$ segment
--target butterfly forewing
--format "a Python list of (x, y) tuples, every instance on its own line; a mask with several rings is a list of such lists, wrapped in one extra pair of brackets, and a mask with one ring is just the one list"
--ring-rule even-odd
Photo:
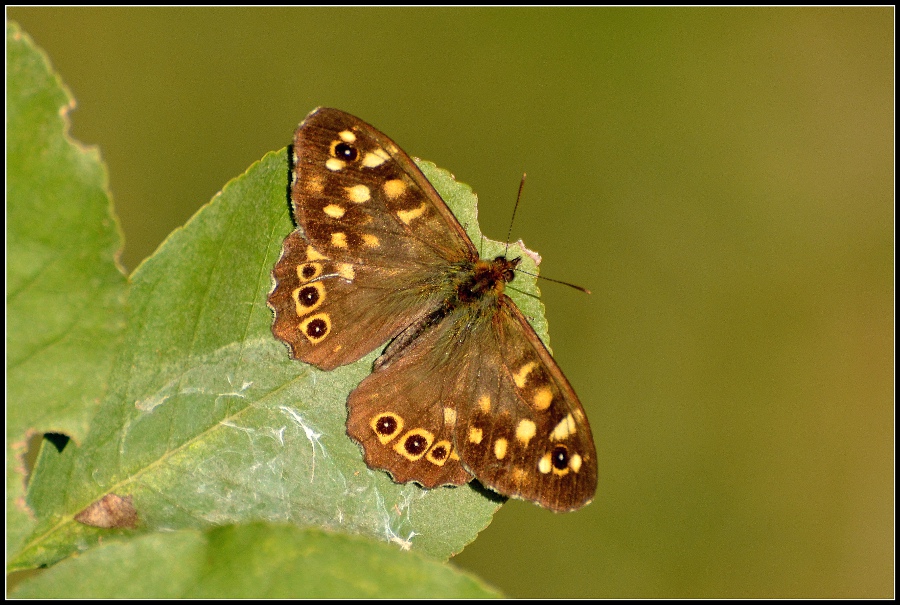
[(295, 133), (292, 196), (295, 217), (314, 246), (334, 258), (367, 263), (379, 263), (402, 269), (409, 266), (428, 266), (433, 272), (435, 264), (478, 258), (475, 249), (459, 224), (432, 186), (408, 156), (386, 136), (367, 124), (343, 112), (321, 108), (309, 115)]
[(286, 238), (282, 254), (273, 271), (275, 286), (267, 301), (275, 313), (272, 333), (290, 347), (292, 356), (327, 370), (355, 361), (393, 338), (371, 373), (348, 397), (348, 434), (362, 446), (367, 466), (387, 470), (397, 482), (414, 481), (426, 487), (464, 484), (474, 477), (504, 495), (532, 500), (555, 511), (573, 510), (591, 501), (597, 484), (597, 461), (590, 428), (578, 398), (526, 319), (502, 290), (513, 277), (519, 259), (479, 261), (475, 247), (439, 195), (408, 156), (384, 134), (355, 117), (335, 109), (317, 109), (298, 128), (294, 137), (291, 199), (298, 228)]

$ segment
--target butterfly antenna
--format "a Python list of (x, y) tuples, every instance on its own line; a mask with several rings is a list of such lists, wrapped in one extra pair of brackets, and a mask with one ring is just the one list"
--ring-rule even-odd
[(541, 300), (539, 296), (523, 290), (521, 290), (507, 284), (506, 288), (510, 290), (514, 291), (520, 294), (533, 298), (537, 300)]
[(504, 257), (508, 256), (508, 250), (510, 243), (511, 232), (515, 217), (517, 209), (521, 199), (523, 189), (527, 174), (523, 173), (518, 192), (517, 197), (516, 204), (515, 204), (510, 223), (506, 240), (506, 250), (504, 254)]
[(536, 278), (563, 285), (567, 286), (588, 294), (592, 294), (592, 292), (586, 288), (577, 285), (572, 283), (542, 276), (530, 273), (526, 271), (520, 269), (516, 269), (516, 273), (522, 273)]
[[(527, 174), (523, 173), (518, 192), (506, 240), (506, 250), (504, 257), (508, 256), (508, 249), (510, 244), (511, 232), (517, 209), (520, 202)], [(571, 287), (587, 294), (591, 294), (590, 290), (572, 283), (545, 277), (527, 272), (517, 268), (516, 271), (536, 278)]]

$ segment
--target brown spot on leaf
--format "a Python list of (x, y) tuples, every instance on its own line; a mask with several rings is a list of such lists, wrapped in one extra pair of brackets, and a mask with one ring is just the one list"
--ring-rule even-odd
[(93, 503), (73, 517), (78, 522), (89, 526), (108, 529), (117, 528), (125, 528), (132, 529), (136, 527), (138, 519), (137, 512), (133, 505), (131, 496), (122, 497), (111, 493)]

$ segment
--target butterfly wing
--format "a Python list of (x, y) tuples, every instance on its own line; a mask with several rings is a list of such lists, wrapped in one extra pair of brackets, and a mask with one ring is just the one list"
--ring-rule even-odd
[(412, 160), (389, 138), (359, 119), (338, 110), (322, 108), (311, 113), (295, 132), (291, 196), (298, 229), (285, 240), (282, 255), (273, 272), (275, 286), (267, 301), (275, 314), (273, 334), (289, 346), (292, 356), (327, 370), (357, 360), (433, 310), (447, 297), (446, 268), (452, 263), (478, 257), (473, 245), (446, 205)]
[(428, 488), (444, 485), (459, 485), (467, 483), (472, 477), (461, 464), (453, 442), (454, 427), (457, 421), (452, 395), (457, 389), (456, 381), (465, 359), (458, 357), (458, 340), (452, 332), (462, 311), (457, 309), (452, 314), (421, 332), (388, 364), (376, 363), (376, 368), (349, 396), (347, 430), (349, 436), (362, 446), (367, 467), (387, 470), (397, 482), (415, 481)]
[(574, 510), (588, 503), (595, 494), (597, 478), (596, 455), (590, 428), (577, 396), (543, 344), (512, 301), (503, 294), (475, 309), (460, 306), (421, 334), (388, 365), (376, 369), (349, 397), (348, 434), (362, 446), (368, 467), (385, 469), (399, 482), (414, 480), (427, 487), (468, 482), (470, 473), (488, 487), (504, 495), (530, 500), (556, 511)]
[[(272, 330), (275, 337), (288, 345), (292, 357), (328, 370), (354, 361), (367, 354), (395, 333), (403, 329), (423, 309), (410, 307), (408, 292), (390, 287), (396, 280), (390, 269), (382, 266), (339, 261), (326, 257), (315, 249), (300, 230), (295, 230), (285, 239), (282, 255), (272, 272), (275, 286), (268, 298), (268, 304), (274, 311)], [(424, 299), (419, 301), (424, 304), (436, 304)]]
[(312, 112), (295, 132), (292, 195), (295, 219), (313, 246), (331, 258), (346, 262), (377, 264), (402, 269), (477, 258), (477, 251), (454, 216), (434, 188), (406, 153), (384, 134), (356, 117), (335, 109), (321, 108)]
[(491, 320), (473, 325), (470, 338), (477, 346), (467, 346), (468, 362), (463, 366), (457, 390), (453, 397), (459, 419), (455, 428), (455, 444), (464, 465), (485, 485), (504, 495), (533, 501), (555, 511), (574, 510), (590, 502), (596, 492), (597, 476), (596, 452), (590, 428), (580, 401), (549, 352), (511, 299), (501, 294)]

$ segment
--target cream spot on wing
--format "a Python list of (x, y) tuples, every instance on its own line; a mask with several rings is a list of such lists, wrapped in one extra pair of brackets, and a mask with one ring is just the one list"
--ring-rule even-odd
[(341, 263), (337, 265), (337, 271), (338, 275), (348, 281), (352, 281), (355, 277), (355, 272), (352, 264), (345, 263)]
[(357, 204), (367, 202), (370, 198), (370, 190), (367, 186), (359, 184), (351, 187), (347, 187), (346, 190), (348, 197), (351, 201)]
[(335, 158), (329, 158), (325, 164), (328, 169), (332, 171), (337, 171), (342, 170), (345, 166), (345, 162), (339, 159)]
[(331, 234), (331, 244), (336, 247), (343, 248), (347, 248), (348, 246), (345, 233), (340, 232), (336, 232)]
[(516, 430), (516, 438), (525, 446), (527, 446), (530, 440), (536, 433), (536, 426), (534, 422), (528, 419), (522, 419), (519, 423)]
[(350, 131), (346, 130), (339, 132), (339, 136), (343, 141), (347, 143), (351, 143), (355, 142), (356, 138), (355, 134)]
[(571, 458), (569, 465), (574, 472), (578, 472), (582, 464), (582, 459), (580, 455), (576, 454)]
[(547, 452), (540, 460), (538, 464), (538, 468), (541, 473), (546, 474), (550, 472), (552, 468), (551, 458), (551, 454)]
[(484, 395), (479, 398), (478, 404), (481, 411), (486, 414), (490, 412), (491, 408), (491, 400), (488, 395)]
[(376, 148), (375, 150), (366, 154), (362, 161), (363, 167), (372, 168), (382, 165), (390, 157), (387, 152), (380, 148)]
[(550, 405), (553, 398), (552, 391), (547, 387), (543, 387), (536, 390), (533, 399), (533, 405), (539, 411), (547, 409)]
[(529, 374), (537, 365), (535, 361), (530, 361), (522, 366), (517, 373), (513, 374), (513, 378), (516, 385), (520, 389), (524, 387), (527, 380)]
[(444, 424), (450, 426), (454, 426), (456, 422), (456, 412), (454, 408), (447, 407), (443, 408), (444, 418)]
[(426, 211), (427, 206), (426, 202), (422, 202), (418, 208), (406, 211), (402, 210), (396, 212), (401, 221), (408, 225), (415, 219), (421, 217)]
[(327, 260), (327, 257), (323, 255), (316, 250), (312, 246), (308, 246), (306, 254), (307, 261)]
[(391, 199), (395, 199), (403, 194), (407, 187), (403, 180), (397, 179), (392, 179), (385, 182), (382, 187), (386, 195)]
[(370, 234), (363, 234), (362, 237), (364, 245), (371, 248), (376, 248), (381, 244), (377, 236)]
[(483, 436), (482, 429), (473, 427), (470, 427), (469, 434), (468, 438), (471, 443), (476, 444), (480, 444), (482, 440)]
[(337, 219), (341, 218), (345, 213), (345, 209), (340, 206), (334, 204), (330, 204), (324, 207), (323, 212), (330, 217)]
[(322, 178), (318, 176), (310, 176), (307, 181), (305, 185), (306, 190), (308, 194), (315, 195), (320, 194), (324, 189), (324, 183)]
[(576, 433), (576, 425), (572, 414), (570, 413), (561, 421), (557, 425), (550, 434), (550, 439), (553, 441), (560, 441)]
[(507, 440), (502, 438), (495, 440), (494, 447), (494, 451), (495, 455), (498, 460), (502, 460), (505, 456), (507, 452)]

